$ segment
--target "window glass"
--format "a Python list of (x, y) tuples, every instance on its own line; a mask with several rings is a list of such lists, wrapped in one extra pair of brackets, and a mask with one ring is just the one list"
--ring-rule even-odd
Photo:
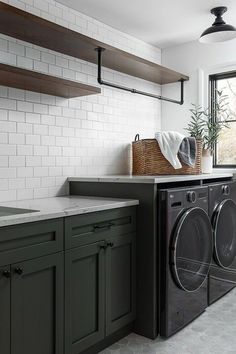
[(211, 80), (212, 87), (211, 88), (212, 95), (211, 99), (213, 100), (213, 92), (215, 88), (219, 91), (222, 91), (223, 94), (229, 96), (227, 97), (228, 107), (228, 128), (223, 128), (220, 135), (217, 145), (215, 148), (215, 167), (235, 167), (236, 165), (236, 72), (234, 73), (228, 73), (213, 75), (213, 80)]

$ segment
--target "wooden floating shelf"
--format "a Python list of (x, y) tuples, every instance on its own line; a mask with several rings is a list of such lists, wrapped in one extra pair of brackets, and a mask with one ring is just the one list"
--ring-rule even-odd
[(47, 94), (66, 98), (70, 98), (84, 96), (101, 93), (101, 89), (100, 88), (76, 82), (55, 77), (24, 69), (4, 64), (0, 64), (0, 85), (6, 86)]
[(18, 39), (28, 42), (77, 58), (93, 63), (97, 63), (97, 53), (94, 49), (98, 47), (102, 47), (106, 50), (103, 56), (103, 66), (113, 70), (156, 83), (161, 84), (166, 84), (176, 82), (182, 79), (189, 80), (188, 76), (182, 74), (121, 50), (59, 25), (4, 3), (0, 1), (0, 32)]

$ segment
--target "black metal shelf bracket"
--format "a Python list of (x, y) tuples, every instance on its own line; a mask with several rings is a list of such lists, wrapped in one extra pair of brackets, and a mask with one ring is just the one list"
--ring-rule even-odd
[(184, 101), (184, 83), (185, 79), (181, 79), (179, 80), (180, 84), (180, 100), (177, 100), (158, 95), (153, 94), (139, 90), (133, 89), (134, 88), (129, 88), (125, 86), (114, 84), (110, 82), (104, 81), (102, 78), (102, 54), (105, 50), (104, 48), (98, 47), (100, 48), (95, 48), (98, 54), (98, 65), (97, 80), (100, 85), (103, 85), (115, 88), (129, 92), (138, 94), (146, 96), (165, 101), (170, 102), (176, 104), (183, 105)]

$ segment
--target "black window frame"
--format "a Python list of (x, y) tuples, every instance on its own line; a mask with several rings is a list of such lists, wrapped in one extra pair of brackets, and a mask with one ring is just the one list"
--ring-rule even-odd
[[(236, 78), (236, 70), (232, 71), (220, 73), (209, 75), (209, 96), (210, 102), (211, 118), (213, 121), (216, 120), (216, 116), (212, 113), (216, 110), (214, 110), (214, 104), (216, 101), (216, 97), (217, 81), (219, 80), (231, 78)], [(236, 168), (236, 164), (217, 164), (217, 145), (216, 143), (214, 147), (213, 160), (213, 167), (216, 168)], [(229, 122), (236, 122), (236, 120), (229, 120)]]

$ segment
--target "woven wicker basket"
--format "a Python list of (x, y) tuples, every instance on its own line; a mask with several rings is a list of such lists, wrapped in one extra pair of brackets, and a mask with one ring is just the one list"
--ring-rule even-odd
[(190, 167), (184, 164), (182, 168), (176, 170), (165, 158), (162, 154), (156, 139), (147, 139), (139, 140), (139, 134), (135, 135), (135, 140), (132, 144), (133, 160), (133, 175), (181, 175), (200, 174), (201, 172), (202, 143), (200, 139), (196, 141), (197, 145), (197, 153), (195, 167)]

